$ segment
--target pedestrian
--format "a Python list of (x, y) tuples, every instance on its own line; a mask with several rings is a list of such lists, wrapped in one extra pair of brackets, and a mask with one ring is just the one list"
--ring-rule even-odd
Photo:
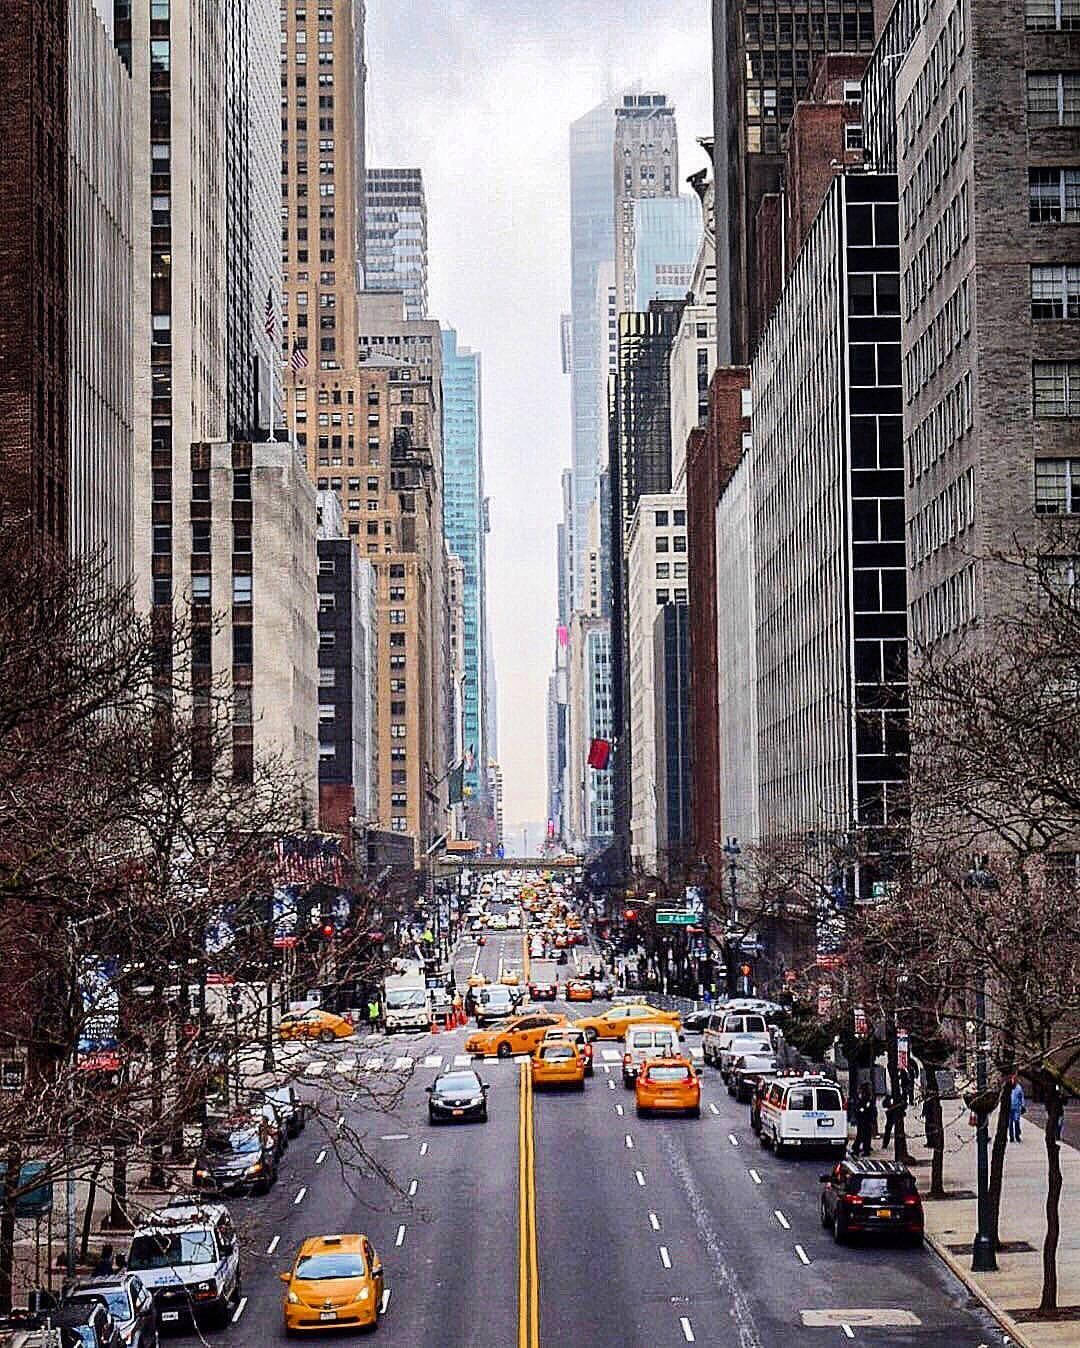
[(883, 1148), (887, 1148), (894, 1133), (902, 1124), (906, 1111), (906, 1100), (902, 1090), (898, 1088), (895, 1092), (887, 1093), (882, 1102), (885, 1115), (885, 1127), (882, 1142)]
[(97, 1263), (93, 1272), (93, 1277), (110, 1277), (114, 1272), (114, 1250), (112, 1244), (105, 1244), (100, 1250)]
[(913, 1074), (910, 1067), (900, 1067), (897, 1073), (897, 1088), (898, 1094), (905, 1106), (912, 1106), (914, 1099), (914, 1083)]
[(369, 998), (367, 1011), (368, 1017), (368, 1023), (370, 1031), (374, 1033), (378, 1027), (380, 1015), (380, 1004), (376, 995)]
[(466, 1018), (471, 1018), (475, 1012), (475, 997), (473, 987), (467, 986), (464, 1002), (464, 1011)]
[(1009, 1142), (1022, 1142), (1021, 1125), (1021, 1118), (1026, 1112), (1026, 1100), (1022, 1085), (1016, 1073), (1013, 1073), (1010, 1079), (1009, 1104)]
[(872, 1139), (877, 1123), (877, 1109), (871, 1085), (865, 1081), (860, 1088), (854, 1111), (854, 1118), (856, 1129), (856, 1139), (851, 1153), (855, 1156), (868, 1156), (872, 1147)]

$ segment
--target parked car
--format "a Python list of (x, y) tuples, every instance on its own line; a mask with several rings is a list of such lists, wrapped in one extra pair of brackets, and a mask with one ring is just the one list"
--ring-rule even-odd
[(772, 1043), (764, 1017), (759, 1013), (734, 1013), (724, 1010), (711, 1015), (703, 1033), (702, 1049), (705, 1062), (725, 1071), (725, 1058), (753, 1052), (772, 1053)]
[[(91, 1279), (77, 1283), (64, 1298), (61, 1310), (82, 1312), (94, 1305), (103, 1305), (108, 1312), (115, 1327), (117, 1348), (156, 1348), (158, 1341), (157, 1320), (153, 1299), (139, 1275), (124, 1271), (111, 1276)], [(76, 1325), (76, 1320), (68, 1320), (68, 1324)]]
[(898, 1162), (848, 1158), (840, 1161), (828, 1172), (820, 1175), (823, 1186), (820, 1203), (821, 1226), (832, 1230), (835, 1241), (842, 1244), (856, 1233), (868, 1236), (901, 1236), (914, 1245), (922, 1242), (924, 1227), (923, 1208), (914, 1175), (903, 1165)]
[(703, 1032), (713, 1012), (706, 1008), (688, 1013), (683, 1016), (683, 1028), (686, 1032), (698, 1034)]
[(757, 1082), (775, 1072), (778, 1063), (772, 1054), (748, 1054), (741, 1055), (733, 1061), (727, 1076), (727, 1085), (728, 1093), (741, 1103), (749, 1102), (754, 1092)]
[(263, 1118), (252, 1120), (237, 1121), (208, 1133), (196, 1159), (193, 1176), (195, 1188), (217, 1193), (242, 1192), (266, 1193), (277, 1180), (279, 1160), (278, 1131), (267, 1126)]
[(64, 1303), (51, 1316), (54, 1325), (65, 1326), (75, 1331), (85, 1348), (122, 1348), (123, 1343), (116, 1324), (103, 1301), (94, 1300)]
[(272, 1105), (288, 1137), (295, 1138), (303, 1131), (306, 1125), (307, 1104), (300, 1097), (294, 1085), (284, 1084), (257, 1092), (256, 1096)]
[(517, 1002), (514, 992), (509, 986), (502, 984), (493, 984), (478, 988), (476, 995), (476, 1021), (478, 1026), (484, 1026), (511, 1015), (515, 1009)]

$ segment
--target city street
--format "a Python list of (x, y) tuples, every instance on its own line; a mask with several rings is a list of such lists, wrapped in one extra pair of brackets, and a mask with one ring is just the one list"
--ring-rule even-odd
[[(695, 1342), (751, 1348), (853, 1341), (869, 1346), (1002, 1344), (1000, 1331), (928, 1250), (836, 1247), (818, 1222), (819, 1159), (779, 1160), (759, 1148), (747, 1122), (747, 1109), (730, 1100), (717, 1073), (706, 1068), (701, 1119), (639, 1119), (619, 1077), (617, 1044), (596, 1044), (596, 1072), (583, 1094), (525, 1095), (520, 1062), (488, 1060), (478, 1070), (491, 1085), (489, 1124), (432, 1129), (427, 1123), (424, 1090), (440, 1065), (463, 1064), (464, 1030), (432, 1035), (348, 1040), (327, 1054), (314, 1049), (300, 1079), (331, 1116), (337, 1106), (397, 1187), (343, 1173), (321, 1119), (314, 1121), (289, 1150), (278, 1186), (265, 1198), (232, 1202), (245, 1242), (244, 1299), (230, 1330), (206, 1335), (212, 1344), (283, 1340), (278, 1272), (288, 1267), (302, 1238), (313, 1234), (364, 1229), (384, 1259), (389, 1297), (381, 1334), (402, 1345), (655, 1345)], [(454, 954), (459, 986), (474, 968), (494, 979), (502, 967), (523, 965), (521, 935), (491, 932), (484, 949), (465, 939)], [(351, 1100), (350, 1082), (406, 1075), (405, 1091), (389, 1113), (374, 1112)], [(593, 1009), (559, 1002), (554, 1008), (573, 1017)], [(555, 976), (555, 965), (536, 962), (533, 977)], [(520, 1163), (535, 1145), (535, 1171)]]

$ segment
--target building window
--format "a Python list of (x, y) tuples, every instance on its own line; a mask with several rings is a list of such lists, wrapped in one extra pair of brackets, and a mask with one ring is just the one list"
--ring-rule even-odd
[(210, 600), (211, 594), (211, 577), (207, 574), (194, 574), (191, 579), (191, 591), (193, 602), (206, 602)]
[(845, 124), (844, 131), (844, 148), (846, 152), (857, 152), (863, 150), (863, 126), (859, 123)]
[(406, 616), (405, 610), (397, 609), (392, 609), (388, 614), (390, 623), (394, 625), (404, 625)]
[(1056, 168), (1033, 168), (1029, 170), (1029, 218), (1032, 223), (1080, 223), (1080, 168), (1070, 167)]
[(669, 538), (666, 536), (658, 536), (655, 541), (655, 551), (658, 553), (669, 553)]
[(319, 688), (334, 688), (336, 685), (336, 670), (333, 668), (320, 668), (319, 673)]
[(685, 553), (687, 550), (687, 541), (686, 536), (682, 536), (676, 535), (673, 539), (673, 551), (677, 553)]
[(407, 817), (398, 816), (392, 816), (392, 831), (403, 833), (408, 831)]
[(233, 579), (233, 604), (252, 604), (252, 574), (234, 574)]
[(211, 531), (211, 522), (207, 520), (193, 520), (191, 525), (192, 533), (192, 552), (198, 554), (206, 554), (210, 553)]
[(1031, 267), (1031, 295), (1032, 317), (1034, 321), (1072, 319), (1080, 318), (1080, 266), (1058, 265), (1036, 265)]
[(656, 563), (656, 579), (668, 579), (670, 576), (670, 565), (668, 562)]
[(673, 525), (676, 527), (686, 527), (686, 511), (683, 509), (678, 509), (673, 512)]
[(332, 743), (320, 743), (318, 749), (319, 756), (320, 760), (327, 760), (335, 758), (336, 754), (336, 746)]
[(390, 737), (396, 739), (404, 739), (407, 735), (407, 726), (403, 723), (393, 723), (390, 728)]
[(1080, 0), (1025, 0), (1026, 28), (1031, 31), (1080, 30)]
[(654, 523), (656, 527), (667, 527), (669, 517), (667, 511), (658, 510), (654, 512)]
[(1029, 72), (1027, 76), (1027, 106), (1030, 126), (1074, 126), (1080, 124), (1080, 74), (1068, 72)]
[(333, 650), (335, 645), (335, 634), (332, 632), (319, 632), (319, 649), (326, 651)]
[(1035, 466), (1035, 509), (1037, 514), (1080, 514), (1080, 458), (1037, 460)]
[(1036, 360), (1033, 364), (1033, 405), (1035, 416), (1080, 418), (1080, 361), (1056, 362)]
[(253, 661), (253, 628), (249, 625), (234, 624), (232, 629), (233, 665), (251, 665)]
[(686, 578), (687, 574), (687, 561), (675, 561), (673, 574), (676, 579), (682, 578)]
[(336, 706), (332, 703), (320, 703), (318, 709), (318, 719), (321, 724), (332, 723), (336, 720)]
[(669, 602), (670, 594), (669, 589), (658, 589), (655, 593), (656, 604), (661, 605)]

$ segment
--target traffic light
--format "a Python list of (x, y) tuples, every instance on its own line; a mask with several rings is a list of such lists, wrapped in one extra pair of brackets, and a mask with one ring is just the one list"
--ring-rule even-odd
[(742, 964), (740, 971), (743, 977), (749, 977), (751, 973), (751, 966), (748, 964)]
[(335, 934), (335, 928), (333, 924), (328, 921), (321, 926), (321, 933), (325, 940), (329, 940), (333, 938)]
[(623, 913), (624, 919), (628, 922), (635, 922), (637, 919), (637, 910), (633, 908), (626, 908)]

